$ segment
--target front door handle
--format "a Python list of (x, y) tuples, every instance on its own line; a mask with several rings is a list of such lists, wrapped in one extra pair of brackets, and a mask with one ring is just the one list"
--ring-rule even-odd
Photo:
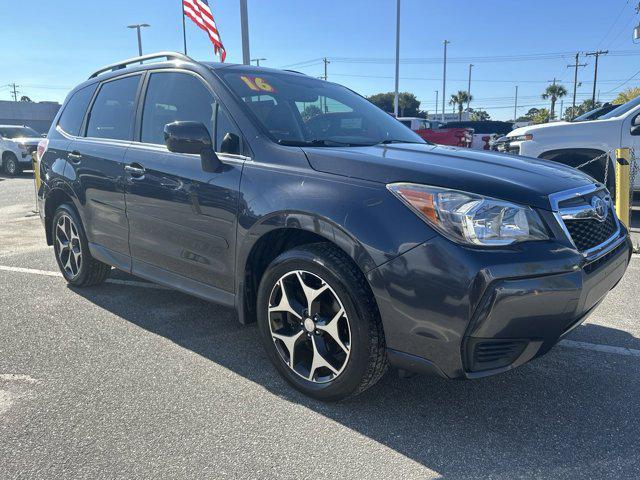
[(144, 167), (142, 165), (135, 163), (131, 164), (124, 167), (125, 171), (129, 172), (130, 176), (135, 179), (141, 179), (144, 177), (145, 171)]

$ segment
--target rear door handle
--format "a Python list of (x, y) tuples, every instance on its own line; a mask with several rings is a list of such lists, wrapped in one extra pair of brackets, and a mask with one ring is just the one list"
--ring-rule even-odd
[(82, 158), (82, 154), (80, 152), (76, 151), (71, 151), (73, 152), (68, 153), (68, 157), (71, 162), (74, 163), (78, 163), (80, 162)]
[(141, 179), (143, 178), (145, 174), (145, 170), (143, 166), (139, 164), (135, 163), (131, 164), (124, 167), (125, 169), (130, 175), (133, 179)]

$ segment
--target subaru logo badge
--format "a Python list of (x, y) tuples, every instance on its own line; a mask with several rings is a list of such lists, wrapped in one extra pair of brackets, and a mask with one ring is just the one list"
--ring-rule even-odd
[(591, 204), (594, 213), (598, 220), (602, 222), (606, 219), (608, 211), (607, 202), (601, 198), (596, 196), (592, 198)]

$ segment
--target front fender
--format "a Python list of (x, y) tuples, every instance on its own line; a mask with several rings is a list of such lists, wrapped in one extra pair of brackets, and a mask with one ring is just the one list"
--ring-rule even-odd
[(245, 165), (241, 182), (238, 221), (238, 266), (242, 265), (257, 240), (272, 229), (281, 228), (298, 228), (314, 233), (334, 243), (345, 251), (365, 273), (377, 267), (436, 235), (431, 228), (389, 192), (384, 184), (323, 173), (308, 169), (281, 169), (258, 163)]

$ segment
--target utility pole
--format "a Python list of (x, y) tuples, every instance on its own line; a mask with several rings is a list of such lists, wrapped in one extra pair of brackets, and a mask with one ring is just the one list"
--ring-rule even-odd
[(328, 64), (332, 63), (329, 61), (327, 57), (325, 57), (323, 58), (324, 68), (324, 74), (323, 78), (326, 82), (328, 79)]
[(242, 43), (243, 65), (250, 65), (250, 57), (249, 38), (248, 15), (247, 0), (240, 0), (241, 33)]
[[(586, 55), (595, 57), (594, 75), (593, 90), (592, 97), (592, 101), (595, 106), (596, 96), (596, 88), (598, 69), (598, 64), (599, 56), (608, 54), (610, 52), (607, 50), (605, 51), (600, 50), (593, 52), (587, 52)], [(640, 3), (639, 6), (640, 9)]]
[(514, 113), (514, 123), (516, 122), (517, 118), (517, 114), (518, 96), (518, 87), (516, 84), (515, 89), (515, 94)]
[(447, 45), (452, 42), (445, 39), (443, 43), (444, 45), (444, 50), (443, 73), (443, 86), (442, 91), (443, 89), (442, 98), (442, 122), (445, 123), (445, 110), (446, 88), (446, 78), (447, 56)]
[(18, 101), (18, 93), (17, 87), (19, 87), (19, 84), (18, 86), (15, 82), (13, 83), (8, 85), (11, 89), (12, 91), (12, 95), (15, 103), (16, 102)]
[(469, 98), (467, 104), (467, 110), (469, 110), (470, 101), (471, 97), (471, 75), (472, 69), (474, 65), (473, 64), (469, 64), (468, 81), (468, 88), (467, 92), (469, 96)]
[(559, 118), (562, 119), (563, 107), (563, 99), (561, 99), (560, 107), (559, 112)]
[[(580, 67), (584, 67), (588, 64), (579, 64), (579, 51), (575, 56), (575, 63), (572, 65), (567, 65), (567, 68), (574, 68), (574, 80), (573, 95), (572, 108), (571, 119), (575, 118), (576, 104), (577, 83), (578, 69)], [(555, 78), (554, 81), (555, 84)], [(562, 114), (562, 108), (561, 111)]]
[(142, 56), (142, 50), (141, 29), (143, 28), (150, 27), (150, 25), (145, 23), (141, 24), (128, 25), (127, 28), (132, 29), (136, 29), (137, 31), (138, 52), (139, 56)]
[(438, 99), (439, 91), (437, 90), (435, 91), (436, 95), (436, 99), (435, 106), (436, 104), (435, 111), (435, 119), (437, 119), (438, 109)]
[(260, 67), (260, 61), (265, 61), (268, 59), (264, 58), (254, 58), (256, 59), (251, 59), (251, 62), (256, 62), (256, 66)]
[(399, 112), (399, 65), (400, 43), (400, 24), (401, 2), (400, 0), (397, 0), (397, 7), (396, 30), (396, 47), (395, 70), (395, 81), (394, 104), (394, 114), (397, 119)]

